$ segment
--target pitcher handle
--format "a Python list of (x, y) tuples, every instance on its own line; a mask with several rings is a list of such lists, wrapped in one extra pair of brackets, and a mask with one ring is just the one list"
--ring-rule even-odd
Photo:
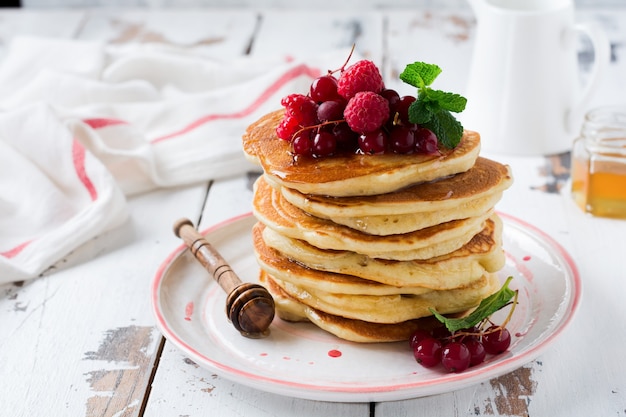
[(574, 27), (575, 31), (585, 34), (591, 41), (594, 53), (594, 62), (588, 80), (579, 100), (570, 110), (567, 115), (566, 126), (568, 132), (573, 133), (579, 128), (578, 124), (582, 118), (585, 110), (585, 106), (590, 99), (599, 82), (601, 74), (603, 73), (610, 62), (610, 43), (603, 28), (595, 22), (578, 23)]

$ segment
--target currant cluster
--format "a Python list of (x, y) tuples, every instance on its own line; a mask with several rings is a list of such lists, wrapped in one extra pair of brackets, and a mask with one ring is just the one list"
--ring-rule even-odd
[(340, 69), (319, 77), (313, 81), (308, 94), (290, 94), (280, 101), (285, 110), (283, 118), (275, 130), (278, 137), (291, 143), (292, 151), (295, 155), (322, 157), (346, 152), (368, 154), (396, 153), (407, 154), (413, 153), (432, 154), (439, 152), (437, 137), (432, 131), (409, 121), (408, 107), (417, 99), (412, 96), (400, 96), (397, 91), (385, 88), (383, 80), (377, 67), (371, 61), (361, 60), (349, 67)]
[(428, 368), (434, 367), (440, 364), (449, 372), (459, 373), (464, 371), (468, 368), (482, 363), (488, 354), (495, 355), (502, 353), (509, 348), (511, 341), (511, 336), (506, 327), (492, 325), (483, 330), (479, 327), (461, 330), (452, 334), (444, 326), (436, 328), (431, 332), (420, 330), (416, 331), (410, 339), (410, 344), (417, 362)]

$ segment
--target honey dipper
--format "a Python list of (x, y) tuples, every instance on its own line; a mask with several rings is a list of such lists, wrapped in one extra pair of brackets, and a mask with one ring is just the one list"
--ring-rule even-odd
[(221, 255), (194, 227), (190, 219), (182, 218), (175, 222), (173, 228), (174, 233), (177, 237), (181, 238), (194, 256), (204, 267), (227, 294), (226, 307), (226, 314), (234, 326), (243, 336), (251, 338), (260, 338), (269, 335), (269, 327), (275, 315), (275, 306), (273, 298), (262, 285), (250, 283), (243, 283)]

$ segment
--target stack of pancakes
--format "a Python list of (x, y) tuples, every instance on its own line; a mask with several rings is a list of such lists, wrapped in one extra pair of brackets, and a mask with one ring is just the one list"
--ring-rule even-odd
[(279, 317), (291, 321), (309, 321), (343, 339), (359, 342), (373, 342), (407, 340), (416, 329), (435, 326), (431, 308), (443, 314), (460, 315), (477, 306), (482, 299), (499, 289), (500, 284), (495, 274), (505, 263), (501, 242), (502, 224), (492, 208), (513, 181), (508, 167), (479, 156), (480, 140), (478, 133), (465, 131), (459, 146), (436, 155), (363, 155), (355, 154), (318, 158), (296, 158), (289, 151), (289, 143), (276, 137), (275, 130), (284, 113), (278, 111), (267, 115), (248, 128), (243, 138), (244, 152), (249, 159), (261, 165), (265, 173), (255, 183), (253, 210), (258, 221), (253, 230), (254, 247), (260, 267), (260, 281), (269, 289), (275, 300)]

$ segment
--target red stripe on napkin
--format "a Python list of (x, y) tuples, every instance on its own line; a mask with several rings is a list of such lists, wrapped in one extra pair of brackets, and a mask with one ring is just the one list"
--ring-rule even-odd
[(97, 118), (91, 119), (83, 119), (83, 122), (95, 129), (98, 129), (114, 125), (124, 124), (128, 124), (126, 121), (117, 119)]
[[(74, 138), (72, 149), (72, 156), (75, 169), (79, 179), (83, 184), (87, 190), (92, 201), (97, 200), (97, 191), (87, 174), (85, 168), (85, 150), (82, 144)], [(4, 252), (0, 252), (0, 256), (10, 259), (16, 256), (33, 241), (29, 240), (20, 244), (9, 250)]]
[(273, 95), (282, 86), (293, 79), (303, 75), (309, 76), (313, 78), (318, 77), (321, 73), (319, 69), (310, 67), (306, 65), (302, 64), (292, 68), (284, 74), (272, 84), (254, 101), (247, 107), (240, 111), (229, 114), (212, 114), (204, 116), (178, 131), (153, 139), (150, 143), (157, 143), (186, 133), (204, 124), (215, 120), (224, 119), (232, 119), (245, 117), (253, 112), (257, 109)]
[(7, 251), (3, 252), (0, 253), (0, 256), (10, 259), (16, 256), (26, 247), (31, 243), (31, 241), (27, 241)]
[(89, 193), (92, 201), (95, 201), (97, 198), (97, 191), (95, 187), (88, 176), (85, 169), (85, 150), (82, 144), (78, 140), (74, 139), (73, 144), (72, 153), (74, 166), (79, 179), (83, 184)]

